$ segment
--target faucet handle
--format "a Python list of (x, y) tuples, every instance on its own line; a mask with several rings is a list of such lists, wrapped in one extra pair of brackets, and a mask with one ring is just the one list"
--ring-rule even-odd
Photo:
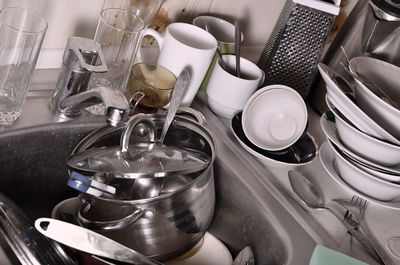
[[(102, 52), (100, 44), (97, 41), (90, 39), (78, 37), (72, 37), (68, 39), (66, 50), (71, 50), (78, 60), (78, 64), (77, 67), (81, 67), (88, 71), (93, 72), (107, 72), (108, 70), (103, 53)], [(100, 64), (96, 65), (98, 57), (100, 60)], [(69, 58), (64, 58), (63, 57), (64, 61), (68, 61)], [(63, 56), (70, 56), (68, 52)]]

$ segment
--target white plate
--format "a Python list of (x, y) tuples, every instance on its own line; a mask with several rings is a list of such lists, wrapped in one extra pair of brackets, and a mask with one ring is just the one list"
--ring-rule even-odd
[(395, 144), (400, 145), (400, 141), (380, 126), (366, 114), (353, 102), (348, 98), (332, 79), (336, 75), (333, 69), (326, 65), (319, 63), (318, 66), (320, 73), (326, 84), (327, 93), (330, 101), (337, 107), (342, 114), (354, 124), (357, 128), (366, 133), (377, 138), (385, 140)]
[(193, 248), (186, 253), (179, 257), (171, 261), (164, 263), (167, 265), (231, 265), (233, 261), (231, 254), (224, 244), (218, 239), (210, 233), (206, 232), (202, 240)]
[(323, 131), (328, 139), (334, 143), (339, 149), (347, 155), (352, 157), (353, 159), (357, 160), (361, 163), (368, 165), (374, 169), (383, 171), (386, 173), (400, 176), (400, 167), (385, 167), (363, 158), (350, 150), (342, 144), (337, 135), (337, 130), (336, 125), (334, 122), (328, 121), (326, 117), (326, 113), (320, 117), (320, 123)]
[(396, 209), (400, 208), (400, 202), (384, 202), (376, 200), (365, 195), (359, 192), (351, 187), (346, 183), (342, 180), (337, 171), (335, 164), (335, 155), (328, 142), (326, 142), (321, 145), (319, 152), (320, 156), (320, 160), (323, 166), (328, 173), (331, 178), (333, 179), (346, 190), (359, 196), (367, 200), (368, 201), (376, 203), (389, 208), (396, 208)]

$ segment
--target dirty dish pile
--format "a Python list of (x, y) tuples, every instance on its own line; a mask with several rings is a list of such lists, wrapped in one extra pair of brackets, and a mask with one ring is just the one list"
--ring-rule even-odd
[(350, 60), (349, 67), (354, 80), (347, 80), (327, 65), (319, 64), (320, 73), (326, 84), (327, 91), (326, 98), (327, 105), (330, 110), (321, 117), (320, 122), (330, 146), (327, 150), (333, 153), (334, 161), (334, 167), (330, 168), (351, 188), (367, 197), (380, 201), (390, 202), (398, 200), (400, 193), (400, 143), (399, 139), (400, 133), (400, 128), (396, 128), (396, 119), (391, 119), (390, 115), (398, 111), (397, 106), (400, 101), (400, 90), (396, 91), (395, 76), (400, 72), (400, 68), (379, 60), (366, 57), (356, 57)]

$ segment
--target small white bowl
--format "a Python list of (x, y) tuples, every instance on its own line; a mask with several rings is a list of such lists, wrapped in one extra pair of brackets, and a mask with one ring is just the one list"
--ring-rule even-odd
[(374, 120), (381, 126), (398, 139), (400, 138), (400, 110), (391, 105), (373, 92), (372, 92), (370, 87), (366, 86), (363, 78), (366, 77), (378, 86), (383, 93), (399, 106), (400, 102), (400, 91), (398, 77), (400, 74), (400, 68), (392, 64), (378, 59), (367, 57), (355, 57), (350, 60), (349, 66), (351, 71), (357, 75), (361, 75), (358, 81), (356, 78), (356, 97), (357, 105)]
[(374, 162), (380, 165), (387, 166), (395, 166), (400, 164), (400, 146), (377, 139), (366, 134), (357, 129), (343, 119), (342, 115), (335, 107), (330, 101), (330, 98), (327, 94), (326, 101), (329, 108), (335, 115), (336, 125), (341, 142), (348, 148), (355, 153), (362, 157), (366, 159)]
[(251, 96), (244, 107), (242, 118), (243, 130), (248, 139), (255, 145), (263, 149), (273, 151), (281, 150), (290, 146), (297, 141), (304, 132), (307, 124), (308, 114), (306, 106), (304, 101), (297, 91), (287, 86), (281, 85), (270, 85), (260, 89)]
[(335, 150), (330, 141), (328, 141), (331, 147), (335, 154), (335, 161), (339, 175), (347, 184), (356, 190), (368, 196), (377, 200), (384, 201), (391, 201), (396, 199), (400, 197), (400, 185), (391, 183), (390, 181), (383, 180), (368, 173), (359, 168), (343, 157), (340, 153)]

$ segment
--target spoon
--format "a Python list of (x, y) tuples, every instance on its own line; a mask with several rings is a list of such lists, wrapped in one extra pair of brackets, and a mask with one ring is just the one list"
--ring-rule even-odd
[(255, 264), (255, 260), (254, 255), (252, 249), (248, 246), (247, 246), (243, 248), (236, 257), (233, 262), (232, 265), (253, 265)]
[(296, 171), (290, 170), (288, 173), (291, 186), (294, 192), (298, 195), (300, 199), (310, 207), (314, 209), (325, 209), (331, 211), (336, 217), (336, 213), (330, 208), (326, 206), (325, 201), (321, 194), (315, 185), (311, 183), (308, 179)]
[(50, 218), (40, 218), (35, 221), (35, 227), (39, 232), (45, 236), (69, 247), (91, 254), (110, 259), (133, 264), (161, 265), (163, 264), (134, 250), (124, 246), (102, 235), (85, 228), (59, 220)]
[[(190, 83), (190, 74), (188, 69), (184, 68), (178, 77), (176, 84), (173, 91), (172, 97), (166, 118), (163, 127), (160, 137), (157, 144), (162, 145), (165, 138), (166, 134), (183, 99), (186, 93), (188, 87)], [(164, 178), (140, 178), (136, 179), (133, 185), (131, 193), (136, 199), (145, 198), (150, 198), (155, 197), (159, 195), (163, 187), (164, 183)], [(151, 146), (149, 152), (153, 147), (154, 149), (154, 145)]]
[(236, 73), (237, 77), (241, 78), (240, 67), (240, 47), (241, 35), (239, 23), (236, 19), (235, 24), (235, 46), (236, 64)]
[(168, 111), (162, 131), (159, 139), (159, 143), (162, 144), (169, 128), (179, 107), (182, 102), (185, 95), (191, 79), (189, 71), (187, 68), (184, 68), (178, 77), (176, 84), (173, 91), (172, 97)]

